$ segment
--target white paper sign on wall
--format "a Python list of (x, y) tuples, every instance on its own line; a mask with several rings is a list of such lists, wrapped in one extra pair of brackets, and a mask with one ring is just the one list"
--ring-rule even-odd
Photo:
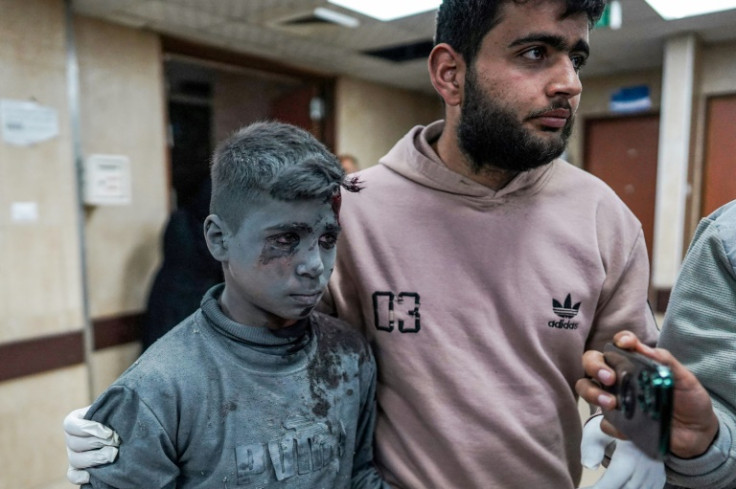
[(8, 144), (20, 146), (30, 146), (56, 137), (59, 133), (58, 113), (56, 109), (43, 106), (35, 102), (30, 101), (1, 99), (0, 104), (0, 126), (3, 141)]
[(131, 193), (132, 189), (131, 180), (130, 161), (128, 157), (120, 155), (93, 154), (87, 157), (85, 162), (84, 183), (84, 200), (87, 205), (126, 205), (131, 203)]
[(39, 217), (38, 202), (11, 202), (11, 220), (16, 223), (32, 223), (38, 221)]

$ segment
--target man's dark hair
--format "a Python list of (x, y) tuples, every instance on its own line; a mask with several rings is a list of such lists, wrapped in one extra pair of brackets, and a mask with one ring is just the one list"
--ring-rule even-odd
[[(525, 3), (529, 0), (443, 0), (436, 17), (435, 45), (442, 43), (448, 44), (457, 52), (461, 54), (467, 65), (472, 64), (480, 48), (480, 44), (487, 33), (500, 22), (498, 14), (499, 8), (505, 2)], [(607, 0), (566, 0), (567, 8), (562, 18), (583, 12), (587, 15), (591, 28), (602, 14)]]
[(345, 187), (345, 173), (335, 155), (307, 131), (288, 124), (277, 122), (258, 122), (242, 128), (218, 146), (213, 155), (211, 168), (212, 192), (210, 212), (218, 215), (236, 231), (250, 206), (254, 205), (259, 196), (266, 195), (279, 200), (288, 201), (307, 199), (321, 199), (328, 201), (339, 193), (341, 187)]

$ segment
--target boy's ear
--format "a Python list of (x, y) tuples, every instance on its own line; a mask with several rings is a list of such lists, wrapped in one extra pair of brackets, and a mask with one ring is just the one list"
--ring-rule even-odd
[(230, 237), (230, 230), (226, 223), (217, 214), (211, 214), (204, 220), (204, 232), (207, 245), (212, 256), (218, 261), (222, 262), (227, 260), (228, 256), (228, 241)]
[(440, 43), (434, 47), (428, 58), (428, 66), (431, 82), (438, 93), (443, 99), (447, 106), (457, 106), (461, 104), (462, 100), (466, 65), (462, 56), (458, 53), (449, 45), (445, 43)]

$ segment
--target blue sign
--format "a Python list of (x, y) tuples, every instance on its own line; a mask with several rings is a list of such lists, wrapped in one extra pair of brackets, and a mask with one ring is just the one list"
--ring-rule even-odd
[(625, 87), (620, 89), (612, 94), (610, 100), (609, 107), (612, 112), (638, 112), (651, 110), (652, 104), (650, 94), (649, 87), (645, 85), (639, 85), (641, 86)]

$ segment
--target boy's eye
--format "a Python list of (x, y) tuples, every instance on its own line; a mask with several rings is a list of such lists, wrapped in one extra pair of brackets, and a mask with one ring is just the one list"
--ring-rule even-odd
[(284, 233), (271, 237), (270, 241), (276, 245), (282, 247), (292, 247), (298, 244), (300, 240), (298, 234), (294, 233)]
[(338, 235), (332, 233), (323, 234), (319, 239), (320, 246), (326, 249), (330, 249), (334, 248), (337, 242)]

